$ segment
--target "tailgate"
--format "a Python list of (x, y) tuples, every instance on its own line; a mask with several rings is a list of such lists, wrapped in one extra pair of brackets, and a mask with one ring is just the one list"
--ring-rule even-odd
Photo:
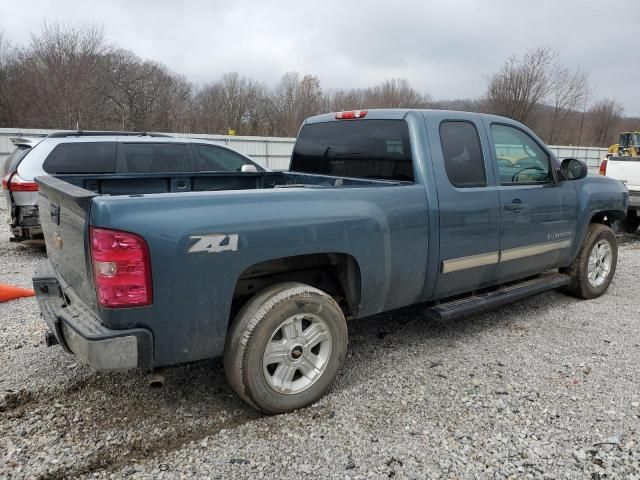
[(626, 185), (629, 190), (640, 190), (640, 157), (626, 157), (611, 157), (607, 163), (606, 176), (622, 181)]
[(49, 260), (60, 278), (64, 286), (72, 288), (76, 295), (95, 311), (97, 307), (96, 302), (95, 292), (88, 262), (88, 246), (86, 241), (88, 229), (88, 218), (91, 201), (97, 194), (50, 176), (36, 177), (39, 188), (39, 197), (38, 204), (41, 222)]

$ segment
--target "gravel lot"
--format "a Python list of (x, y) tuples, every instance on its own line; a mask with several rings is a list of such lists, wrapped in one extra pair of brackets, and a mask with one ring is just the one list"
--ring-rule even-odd
[[(581, 301), (551, 292), (494, 312), (448, 323), (427, 320), (423, 308), (413, 307), (350, 323), (349, 352), (345, 368), (329, 394), (313, 406), (294, 413), (266, 418), (245, 407), (225, 385), (222, 368), (216, 360), (168, 370), (166, 388), (154, 391), (145, 386), (146, 372), (96, 372), (77, 364), (58, 347), (48, 348), (43, 344), (44, 323), (33, 298), (0, 304), (0, 478), (347, 478), (633, 478), (640, 479), (640, 323), (638, 316), (640, 244), (629, 240), (621, 247), (618, 271), (607, 295), (594, 301)], [(43, 250), (8, 243), (8, 229), (0, 224), (0, 282), (28, 286), (33, 267), (44, 255)], [(0, 216), (6, 218), (5, 202), (0, 199)]]

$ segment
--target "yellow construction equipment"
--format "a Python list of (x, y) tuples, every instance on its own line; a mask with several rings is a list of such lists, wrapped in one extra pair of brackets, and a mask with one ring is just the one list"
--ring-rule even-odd
[(614, 155), (617, 156), (634, 156), (632, 157), (640, 156), (640, 130), (635, 132), (626, 132), (620, 133), (618, 144), (611, 145), (608, 149), (608, 156)]

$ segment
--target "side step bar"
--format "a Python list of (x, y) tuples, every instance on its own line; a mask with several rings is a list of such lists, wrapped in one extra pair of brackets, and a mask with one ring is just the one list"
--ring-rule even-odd
[(492, 291), (446, 302), (431, 307), (428, 311), (429, 317), (439, 320), (450, 320), (472, 314), (476, 314), (500, 307), (536, 294), (567, 285), (570, 281), (570, 276), (558, 273), (549, 273), (520, 283), (498, 288)]

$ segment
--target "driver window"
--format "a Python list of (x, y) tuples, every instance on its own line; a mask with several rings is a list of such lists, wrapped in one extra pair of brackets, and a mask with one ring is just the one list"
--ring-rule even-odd
[(496, 153), (501, 184), (505, 185), (516, 184), (526, 184), (545, 183), (551, 181), (549, 157), (529, 135), (518, 129), (506, 125), (492, 124), (491, 131)]

